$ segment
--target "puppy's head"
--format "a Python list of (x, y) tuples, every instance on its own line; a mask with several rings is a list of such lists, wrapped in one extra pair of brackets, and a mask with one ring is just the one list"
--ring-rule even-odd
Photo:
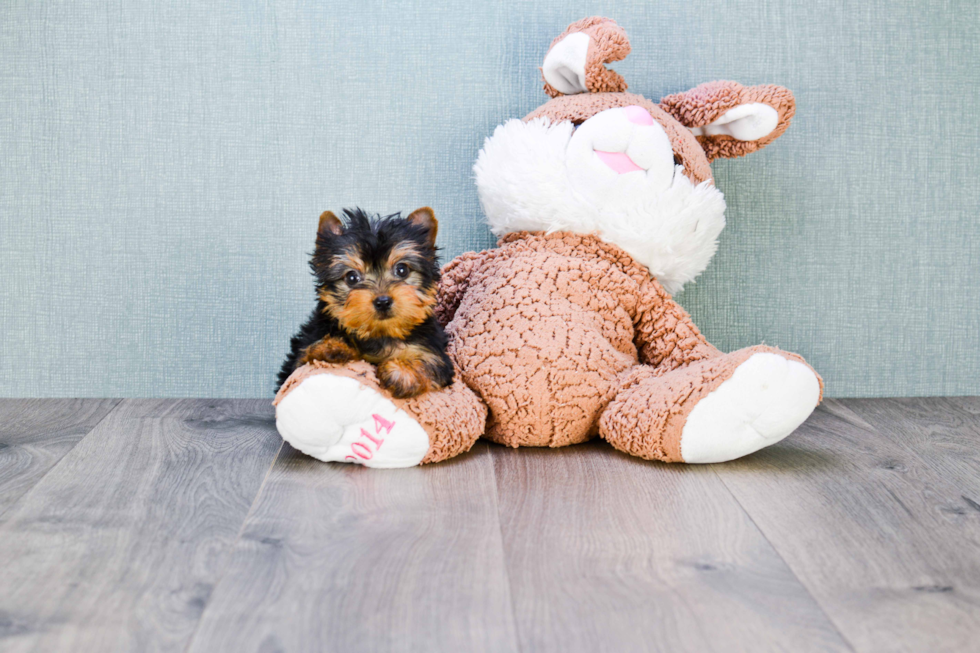
[(314, 255), (310, 263), (316, 278), (318, 294), (326, 305), (325, 311), (336, 319), (345, 330), (362, 339), (385, 337), (402, 339), (433, 312), (439, 268), (435, 244), (438, 223), (431, 208), (422, 207), (403, 219), (399, 214), (371, 219), (362, 209), (344, 209), (344, 222), (328, 211), (321, 214)]

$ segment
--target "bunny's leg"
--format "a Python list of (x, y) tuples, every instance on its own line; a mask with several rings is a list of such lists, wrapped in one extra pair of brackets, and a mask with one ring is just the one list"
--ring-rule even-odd
[(459, 379), (447, 388), (405, 400), (395, 399), (379, 386), (373, 366), (361, 360), (340, 366), (315, 361), (296, 370), (283, 385), (275, 399), (277, 428), (285, 441), (298, 450), (320, 460), (352, 463), (381, 468), (407, 467), (447, 459), (469, 450), (484, 431), (487, 409), (482, 400)]
[(668, 462), (707, 463), (722, 462), (742, 457), (779, 441), (794, 431), (810, 414), (819, 402), (822, 390), (821, 378), (797, 355), (766, 346), (756, 346), (699, 360), (666, 372), (650, 366), (640, 365), (629, 371), (617, 396), (606, 408), (600, 419), (600, 434), (616, 448), (636, 456)]

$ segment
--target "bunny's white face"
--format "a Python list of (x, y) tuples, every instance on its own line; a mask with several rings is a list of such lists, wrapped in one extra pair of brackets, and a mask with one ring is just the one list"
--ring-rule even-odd
[(630, 106), (604, 110), (576, 127), (569, 121), (553, 124), (546, 119), (512, 120), (498, 127), (486, 141), (474, 167), (480, 200), (494, 234), (498, 236), (517, 231), (562, 231), (596, 235), (624, 249), (648, 269), (673, 294), (704, 270), (717, 248), (717, 238), (725, 223), (723, 194), (710, 183), (693, 184), (674, 159), (671, 143), (664, 129), (641, 106)]
[(604, 110), (580, 125), (573, 133), (566, 152), (566, 166), (569, 177), (576, 190), (590, 194), (593, 203), (609, 206), (631, 201), (644, 187), (662, 191), (672, 184), (675, 165), (671, 143), (665, 131), (646, 110), (637, 105)]

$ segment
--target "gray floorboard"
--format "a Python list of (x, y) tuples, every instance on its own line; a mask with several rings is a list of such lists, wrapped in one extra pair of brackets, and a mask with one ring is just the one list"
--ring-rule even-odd
[(245, 525), (233, 561), (206, 610), (190, 651), (299, 651), (513, 651), (517, 648), (494, 494), (492, 462), (486, 444), (478, 443), (472, 452), (442, 464), (402, 470), (375, 470), (316, 461), (285, 447)]
[(846, 651), (850, 649), (826, 616), (709, 467), (681, 466), (647, 462), (615, 451), (605, 443), (595, 442), (557, 450), (493, 448), (503, 537), (521, 647), (525, 651)]
[[(943, 447), (943, 442), (926, 437), (918, 443), (880, 430), (839, 401), (829, 400), (788, 440), (745, 459), (713, 467), (758, 526), (857, 651), (976, 651), (980, 632), (980, 511), (965, 511), (960, 487), (926, 461), (930, 450)], [(939, 409), (932, 420), (944, 420), (945, 410)], [(973, 432), (974, 446), (980, 445), (980, 434)], [(924, 446), (924, 456), (914, 450)]]
[(0, 531), (0, 651), (183, 651), (222, 570), (245, 516), (280, 446), (268, 401), (126, 400), (73, 448), (8, 513)]
[(842, 404), (864, 419), (889, 441), (914, 451), (923, 462), (961, 490), (961, 505), (951, 509), (967, 512), (980, 511), (980, 397), (955, 397), (950, 398), (860, 399), (839, 400)]
[(316, 462), (281, 444), (268, 400), (0, 400), (0, 651), (298, 651), (869, 651), (975, 651), (980, 640), (980, 398), (829, 401), (788, 440), (747, 458), (720, 466), (672, 466), (632, 459), (599, 442), (559, 450), (507, 449), (480, 442), (471, 453), (446, 463), (407, 470), (373, 470)]
[(10, 506), (36, 483), (119, 403), (119, 399), (0, 399), (0, 520)]

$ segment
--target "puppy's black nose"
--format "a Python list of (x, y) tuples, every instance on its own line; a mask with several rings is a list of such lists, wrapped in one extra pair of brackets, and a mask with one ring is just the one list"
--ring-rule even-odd
[(373, 301), (373, 304), (377, 311), (381, 312), (385, 312), (392, 307), (393, 301), (391, 297), (386, 295), (376, 297)]

